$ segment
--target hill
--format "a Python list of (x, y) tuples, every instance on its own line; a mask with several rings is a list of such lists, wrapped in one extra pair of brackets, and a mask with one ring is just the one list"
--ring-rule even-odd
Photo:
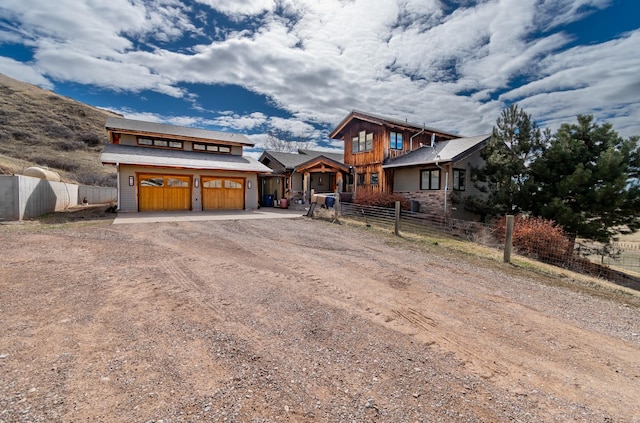
[(21, 82), (0, 74), (0, 174), (20, 174), (26, 167), (37, 166), (51, 169), (59, 173), (64, 181), (90, 185), (116, 186), (116, 168), (101, 165), (99, 155), (104, 145), (108, 140), (104, 125), (107, 118), (116, 114), (71, 99), (33, 85)]

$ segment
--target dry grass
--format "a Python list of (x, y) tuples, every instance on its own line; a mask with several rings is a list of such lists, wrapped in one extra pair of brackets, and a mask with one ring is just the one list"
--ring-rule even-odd
[(99, 160), (99, 155), (108, 138), (103, 125), (109, 116), (116, 116), (113, 113), (87, 105), (35, 86), (17, 81), (0, 74), (0, 174), (20, 173), (28, 166), (38, 166), (48, 168), (59, 173), (64, 181), (92, 185), (115, 186), (115, 168), (102, 166)]

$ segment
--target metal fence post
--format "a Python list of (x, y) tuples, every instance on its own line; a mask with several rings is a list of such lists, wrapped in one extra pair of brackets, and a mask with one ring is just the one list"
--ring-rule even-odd
[(400, 205), (400, 201), (395, 201), (395, 225), (394, 232), (396, 236), (400, 236), (400, 209), (401, 211)]
[(505, 234), (504, 257), (504, 262), (510, 263), (510, 258), (512, 250), (513, 231), (514, 225), (514, 215), (506, 215), (506, 229)]

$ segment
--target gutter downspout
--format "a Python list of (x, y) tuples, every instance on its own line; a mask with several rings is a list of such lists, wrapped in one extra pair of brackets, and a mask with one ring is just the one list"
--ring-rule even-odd
[(117, 209), (119, 212), (120, 208), (121, 187), (120, 185), (120, 172), (119, 163), (116, 163), (117, 171)]
[[(448, 181), (448, 171), (446, 171), (445, 173), (445, 177), (444, 198), (444, 213), (445, 225), (447, 221), (447, 201)], [(445, 169), (441, 166), (440, 166), (438, 161), (436, 161), (435, 164), (441, 171)]]
[[(410, 151), (413, 151), (413, 141), (414, 137), (415, 137), (425, 132), (425, 125), (423, 122), (423, 129), (419, 132), (410, 137)], [(432, 143), (433, 145), (433, 142)]]

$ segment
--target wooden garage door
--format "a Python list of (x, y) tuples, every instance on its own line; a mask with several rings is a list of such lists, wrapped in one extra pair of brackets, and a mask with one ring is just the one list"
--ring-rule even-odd
[(222, 209), (244, 209), (244, 200), (245, 196), (244, 187), (244, 179), (240, 178), (216, 177), (202, 177), (202, 186), (203, 210)]
[(158, 211), (181, 210), (191, 210), (191, 177), (187, 176), (171, 175), (139, 175), (138, 179), (139, 183), (139, 211)]

